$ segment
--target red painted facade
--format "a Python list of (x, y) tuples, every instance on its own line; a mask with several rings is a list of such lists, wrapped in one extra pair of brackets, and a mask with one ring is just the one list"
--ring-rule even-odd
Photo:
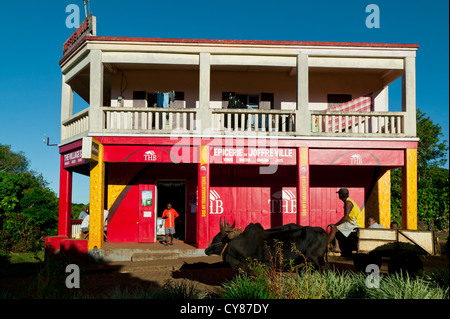
[[(251, 223), (259, 222), (266, 228), (292, 223), (325, 227), (341, 218), (343, 214), (343, 205), (335, 192), (341, 187), (348, 187), (350, 195), (363, 210), (379, 176), (387, 170), (404, 164), (404, 149), (399, 149), (397, 143), (372, 141), (351, 143), (356, 148), (336, 149), (333, 142), (303, 141), (279, 141), (282, 147), (265, 147), (252, 148), (249, 140), (239, 145), (236, 140), (204, 141), (192, 137), (182, 142), (165, 138), (130, 138), (106, 137), (97, 139), (103, 142), (106, 167), (105, 207), (109, 208), (108, 242), (153, 242), (156, 238), (156, 224), (166, 202), (170, 200), (180, 215), (176, 223), (177, 232), (182, 233), (185, 242), (196, 244), (200, 248), (205, 248), (219, 229), (219, 217), (224, 217), (231, 223), (236, 221), (236, 227), (244, 227)], [(61, 207), (70, 202), (71, 182), (71, 169), (82, 171), (83, 164), (64, 168), (64, 156), (80, 147), (80, 143), (76, 142), (61, 148)], [(64, 214), (60, 214), (60, 236), (69, 231)], [(142, 201), (151, 198), (151, 204)]]

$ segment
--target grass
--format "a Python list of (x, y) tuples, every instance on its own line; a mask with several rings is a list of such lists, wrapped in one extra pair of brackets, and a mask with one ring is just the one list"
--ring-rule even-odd
[(12, 264), (27, 263), (27, 264), (38, 263), (44, 260), (44, 254), (45, 254), (44, 250), (43, 250), (36, 253), (32, 252), (22, 253), (1, 253), (0, 255), (0, 259), (2, 259), (6, 263)]
[(175, 282), (168, 280), (163, 287), (154, 287), (145, 289), (140, 287), (130, 290), (126, 288), (122, 290), (118, 287), (113, 288), (103, 296), (108, 299), (204, 299), (210, 296), (209, 295), (199, 290), (196, 284), (183, 281), (181, 282)]
[[(363, 273), (326, 271), (322, 272), (316, 271), (309, 262), (300, 268), (295, 266), (289, 261), (282, 260), (282, 255), (277, 253), (273, 258), (273, 266), (287, 265), (287, 270), (280, 267), (271, 267), (254, 260), (248, 260), (249, 272), (240, 272), (233, 280), (223, 283), (224, 292), (220, 297), (226, 299), (342, 299), (357, 298), (380, 299), (449, 299), (449, 268), (440, 268), (421, 277), (412, 277), (400, 274), (380, 276), (379, 288), (368, 288), (366, 284), (367, 274)], [(66, 273), (62, 268), (66, 260), (58, 259), (52, 259), (44, 263), (39, 263), (39, 259), (43, 259), (43, 255), (25, 254), (15, 254), (6, 256), (2, 254), (1, 267), (7, 266), (12, 270), (19, 265), (23, 266), (28, 264), (34, 271), (33, 283), (26, 288), (33, 292), (34, 298), (64, 298), (85, 299), (94, 297), (75, 289), (67, 289), (64, 285)], [(121, 299), (200, 299), (211, 298), (208, 294), (200, 290), (196, 284), (188, 281), (175, 281), (169, 280), (161, 287), (155, 287), (145, 288), (139, 287), (132, 289), (115, 287), (94, 298)], [(0, 299), (22, 298), (12, 295), (9, 291), (0, 289)], [(55, 272), (62, 275), (55, 277)]]
[(281, 245), (277, 245), (275, 256), (272, 256), (272, 265), (279, 266), (290, 264), (290, 269), (284, 272), (281, 267), (270, 267), (254, 260), (247, 260), (248, 272), (241, 271), (234, 279), (223, 284), (224, 292), (220, 297), (228, 299), (342, 299), (356, 298), (377, 299), (449, 299), (449, 269), (439, 269), (423, 277), (410, 277), (406, 274), (397, 273), (392, 275), (380, 275), (376, 286), (372, 278), (365, 273), (344, 272), (340, 273), (330, 270), (322, 272), (317, 271), (307, 262), (301, 269), (293, 266), (292, 261), (286, 262), (282, 260)]
[(367, 289), (367, 296), (372, 299), (448, 299), (448, 282), (446, 289), (434, 285), (429, 281), (421, 277), (413, 278), (406, 274), (404, 275), (398, 273), (391, 275), (381, 277), (380, 286), (378, 289)]
[(281, 275), (274, 281), (270, 276), (264, 275), (257, 277), (246, 274), (239, 274), (232, 280), (222, 285), (226, 292), (220, 297), (230, 299), (343, 299), (356, 298), (379, 299), (449, 299), (448, 280), (446, 288), (431, 279), (419, 277), (413, 279), (407, 275), (397, 274), (380, 276), (379, 288), (369, 288), (366, 284), (367, 274), (361, 273), (345, 272), (341, 274), (330, 270), (322, 273), (314, 270), (310, 272), (301, 272), (294, 275), (290, 273)]
[(23, 291), (19, 295), (15, 295), (6, 289), (0, 289), (0, 299), (28, 298), (49, 299), (86, 299), (90, 298), (125, 299), (203, 299), (211, 297), (206, 293), (202, 292), (195, 283), (184, 281), (175, 281), (169, 280), (161, 287), (156, 286), (148, 288), (137, 287), (133, 289), (114, 287), (104, 293), (93, 296), (79, 289), (68, 289), (66, 286), (66, 265), (73, 263), (63, 255), (52, 256), (49, 258), (44, 258), (44, 251), (37, 254), (30, 253), (12, 254), (4, 254), (0, 255), (0, 269), (2, 277), (8, 277), (18, 275), (23, 279), (26, 277), (27, 284), (23, 286)]

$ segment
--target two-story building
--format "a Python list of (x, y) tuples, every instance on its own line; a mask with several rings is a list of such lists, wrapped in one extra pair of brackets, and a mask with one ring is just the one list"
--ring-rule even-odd
[[(359, 222), (364, 227), (365, 216), (373, 215), (388, 229), (391, 220), (390, 189), (390, 170), (401, 167), (403, 174), (402, 226), (406, 229), (417, 229), (417, 164), (415, 58), (418, 45), (406, 44), (281, 41), (136, 38), (98, 36), (93, 32), (68, 45), (60, 64), (62, 72), (59, 235), (70, 236), (70, 210), (73, 173), (90, 176), (90, 224), (89, 249), (103, 248), (103, 211), (109, 210), (107, 235), (109, 242), (156, 242), (158, 221), (167, 202), (171, 202), (180, 215), (176, 224), (178, 238), (204, 249), (218, 231), (220, 216), (244, 228), (249, 222), (258, 222), (268, 228), (291, 222), (323, 227), (340, 219), (344, 208), (335, 191), (345, 186), (365, 214)], [(402, 77), (402, 112), (389, 112), (389, 85)], [(73, 91), (85, 100), (90, 106), (73, 115)]]

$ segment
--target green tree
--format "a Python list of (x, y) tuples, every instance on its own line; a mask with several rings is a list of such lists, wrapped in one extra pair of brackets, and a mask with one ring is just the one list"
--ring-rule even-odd
[(5, 145), (0, 144), (0, 172), (13, 173), (22, 173), (28, 171), (29, 163), (28, 161), (22, 152), (16, 153), (11, 151), (11, 146)]
[(449, 141), (443, 140), (442, 127), (438, 124), (433, 123), (430, 117), (427, 117), (426, 114), (417, 109), (417, 135), (420, 139), (418, 145), (418, 173), (421, 180), (427, 180), (428, 170), (435, 167), (443, 167), (446, 163), (446, 155), (449, 149), (447, 145)]
[(29, 162), (21, 152), (18, 153), (12, 152), (10, 146), (0, 145), (0, 250), (9, 250), (22, 251), (38, 249), (42, 244), (44, 235), (56, 235), (58, 212), (58, 200), (55, 194), (48, 188), (48, 184), (41, 175), (29, 170)]
[[(448, 229), (449, 211), (449, 170), (443, 167), (446, 163), (446, 155), (449, 149), (448, 145), (448, 141), (443, 138), (442, 128), (439, 124), (435, 124), (427, 115), (417, 108), (417, 135), (420, 139), (418, 143), (417, 169), (418, 179), (418, 217), (434, 229)], [(396, 221), (401, 223), (402, 185), (401, 169), (392, 170), (391, 179), (391, 190), (392, 220)]]

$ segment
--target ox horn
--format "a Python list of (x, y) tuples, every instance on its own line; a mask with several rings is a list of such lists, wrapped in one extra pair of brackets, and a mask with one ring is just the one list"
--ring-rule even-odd
[(219, 224), (220, 228), (220, 233), (224, 234), (225, 230), (224, 232), (224, 226), (222, 222), (222, 217), (221, 215)]

